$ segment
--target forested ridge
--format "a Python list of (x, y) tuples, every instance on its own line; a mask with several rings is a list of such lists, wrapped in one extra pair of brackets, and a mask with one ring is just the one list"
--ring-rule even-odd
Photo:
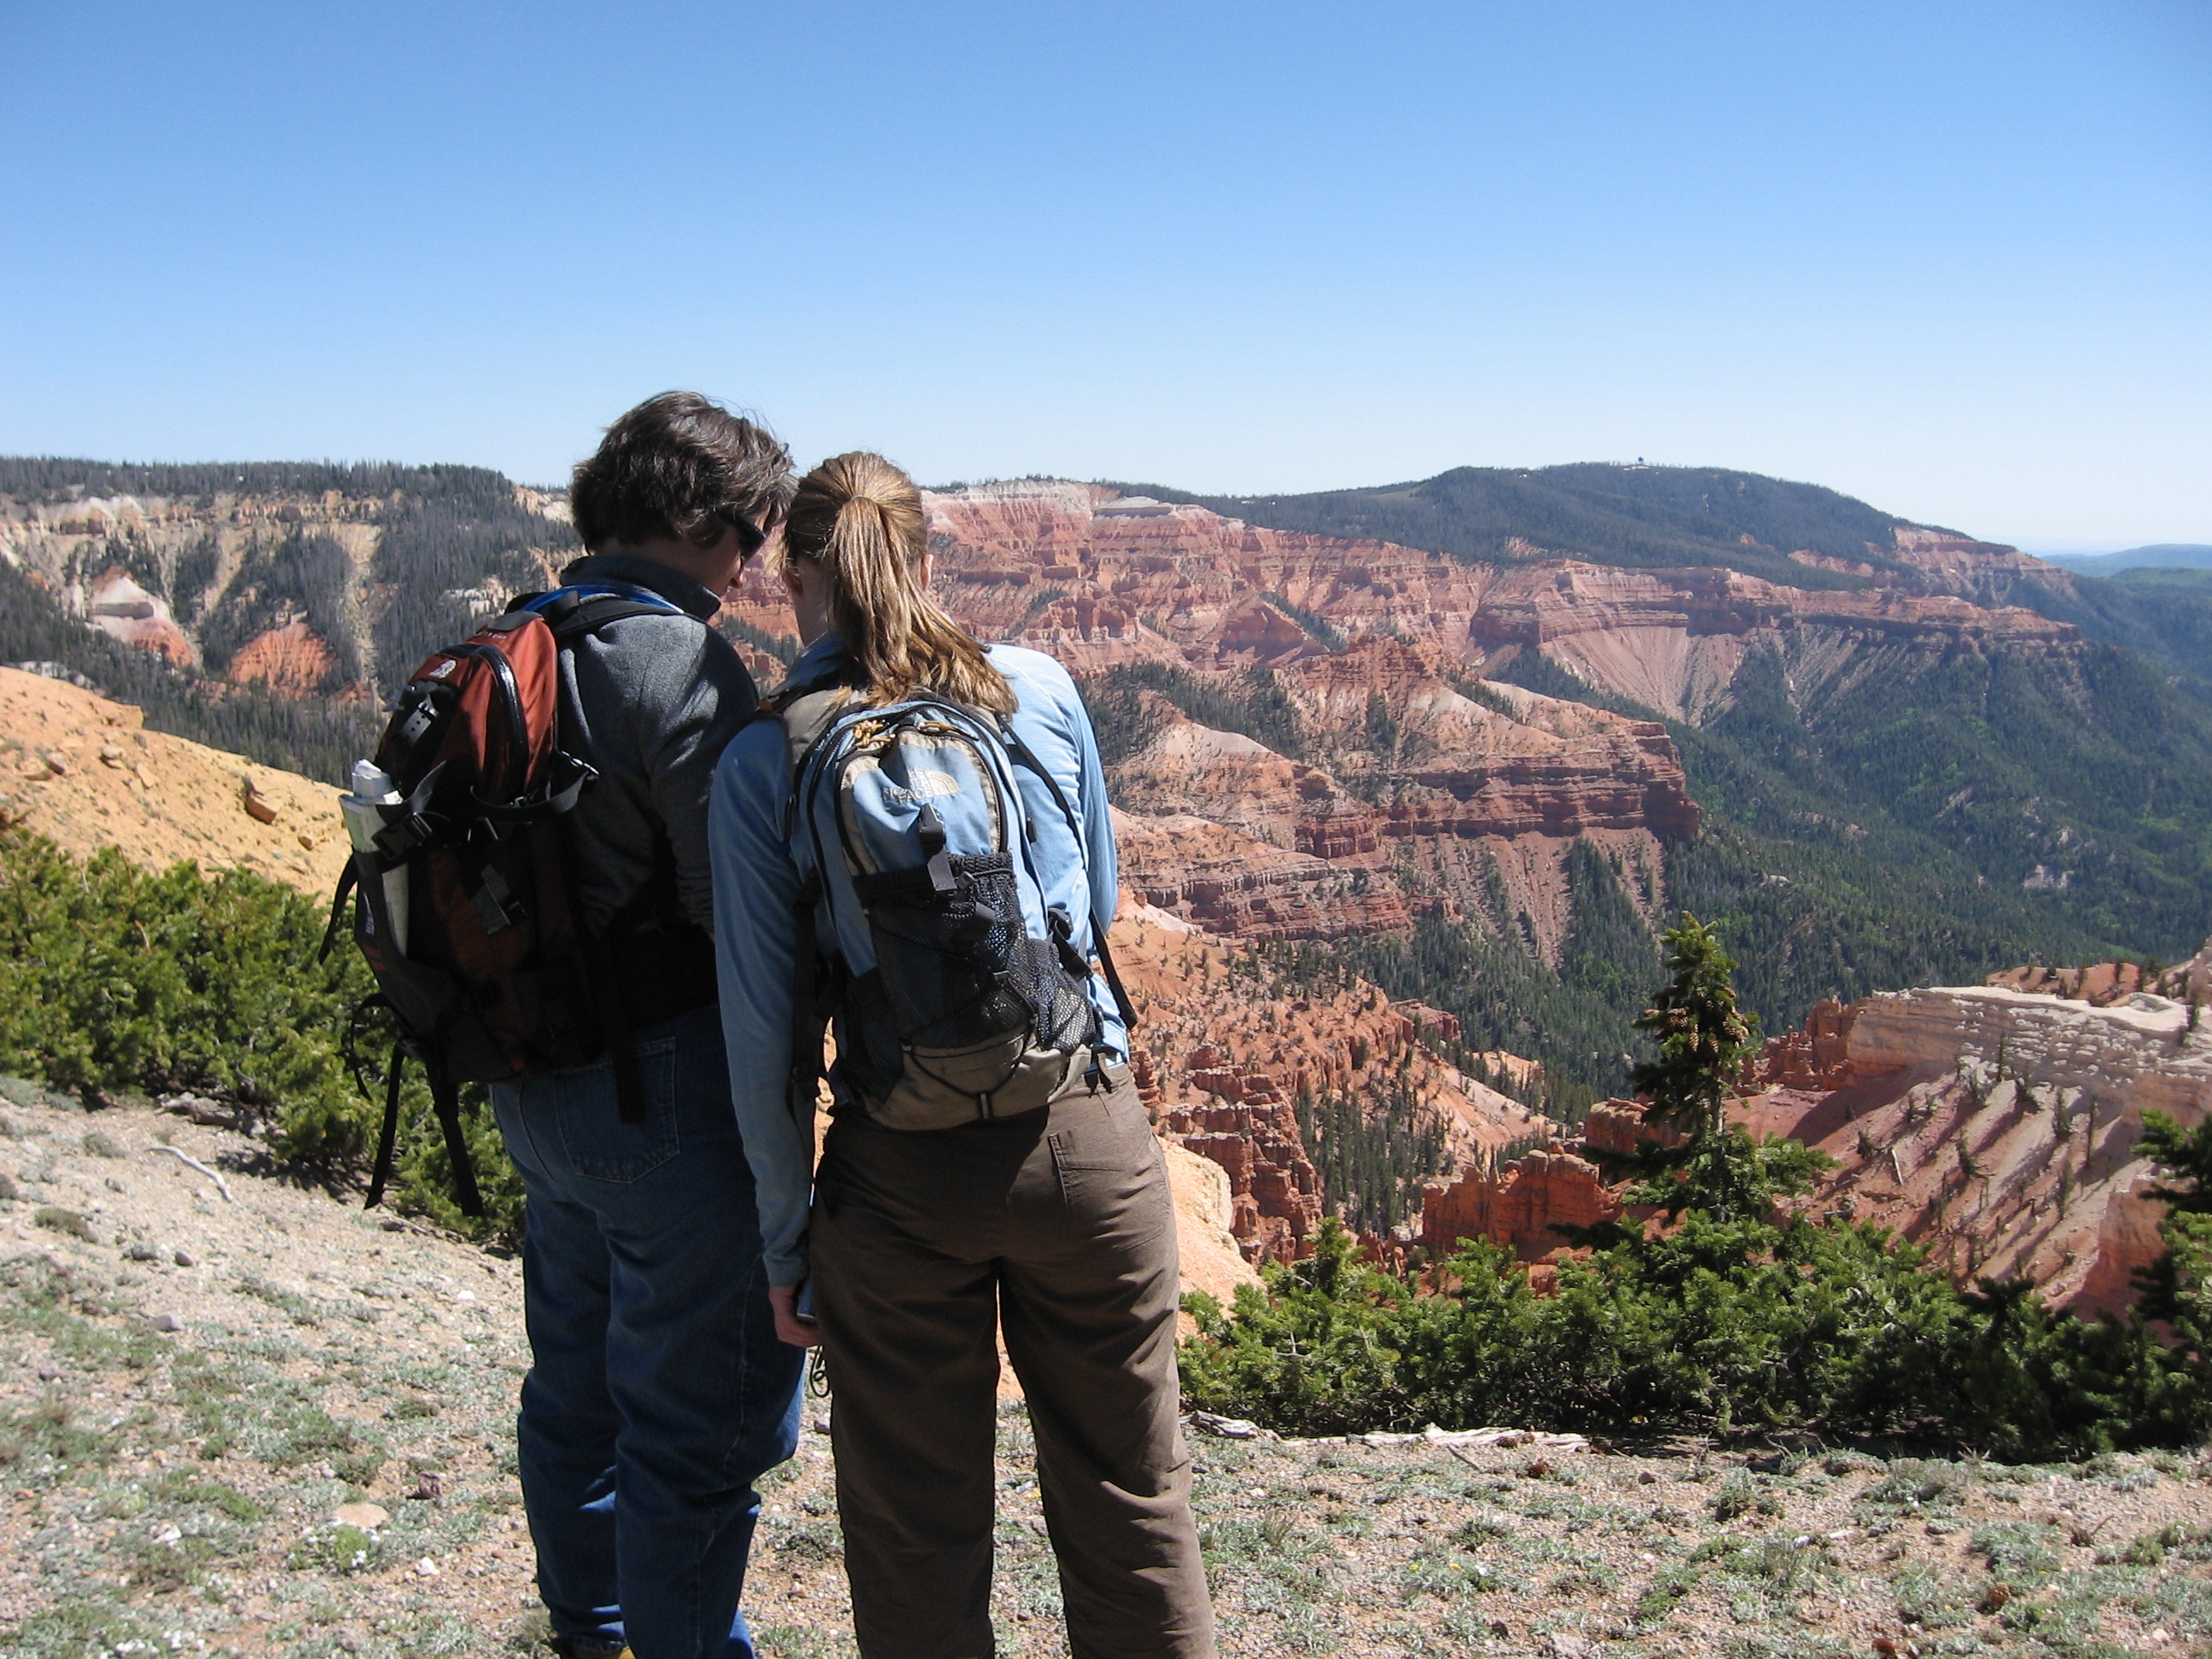
[[(2212, 933), (2212, 708), (2135, 653), (2095, 643), (2081, 652), (2079, 678), (2054, 677), (2017, 656), (1959, 653), (1922, 677), (1871, 675), (1833, 704), (1804, 709), (1788, 696), (1778, 664), (1754, 654), (1739, 678), (1735, 706), (1705, 727), (1667, 720), (1704, 819), (1698, 838), (1668, 847), (1666, 883), (1670, 905), (1719, 921), (1739, 957), (1744, 1001), (1771, 1031), (1798, 1024), (1814, 1001), (1930, 983), (1969, 983), (2017, 963), (2186, 957)], [(1485, 946), (1432, 930), (1405, 975), (1394, 976), (1389, 945), (1373, 964), (1400, 994), (1443, 994), (1476, 977), (1510, 993), (1502, 998), (1459, 997), (1441, 1006), (1495, 1030), (1504, 1007), (1523, 1030), (1553, 1044), (1545, 1058), (1596, 1086), (1616, 1086), (1621, 1072), (1601, 1057), (1623, 1051), (1633, 996), (1596, 1008), (1575, 987), (1589, 977), (1571, 957), (1558, 974), (1484, 963)], [(1594, 691), (1533, 654), (1505, 671), (1529, 688), (1656, 720), (1659, 714)], [(1585, 865), (1575, 877), (1576, 917), (1606, 901)]]
[(1476, 562), (1509, 562), (1532, 556), (1569, 556), (1607, 563), (1656, 568), (1726, 566), (1806, 588), (1861, 586), (1864, 579), (1794, 563), (1785, 555), (1801, 548), (1882, 568), (1899, 519), (1824, 487), (1723, 469), (1580, 464), (1534, 469), (1458, 468), (1419, 482), (1293, 495), (1242, 496), (1202, 495), (1150, 484), (1127, 487), (1144, 495), (1194, 503), (1266, 527), (1350, 538), (1373, 538)]

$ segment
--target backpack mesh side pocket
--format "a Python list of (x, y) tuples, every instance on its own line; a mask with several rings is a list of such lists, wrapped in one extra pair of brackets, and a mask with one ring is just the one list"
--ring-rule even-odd
[(859, 875), (854, 881), (902, 1046), (956, 1049), (1034, 1026), (1036, 1009), (1023, 992), (1029, 988), (1017, 964), (1026, 953), (1019, 894), (1009, 854), (950, 857), (951, 886), (940, 890), (930, 868)]
[[(1025, 1111), (1044, 1104), (1065, 1083), (1074, 1052), (1095, 1034), (1095, 1017), (1082, 987), (1069, 978), (1051, 943), (1031, 940), (1024, 931), (1012, 858), (1002, 854), (946, 858), (947, 884), (927, 868), (856, 876), (854, 888), (867, 918), (878, 968), (854, 987), (855, 1008), (878, 1003), (890, 1012), (903, 1062), (871, 1112), (891, 1126), (927, 1129)], [(867, 1068), (882, 1077), (884, 1055)]]

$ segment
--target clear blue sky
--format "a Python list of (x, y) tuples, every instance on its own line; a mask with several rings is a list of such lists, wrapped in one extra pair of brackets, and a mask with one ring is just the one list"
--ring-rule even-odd
[(482, 462), (530, 481), (556, 481), (622, 407), (665, 386), (692, 386), (762, 411), (808, 460), (850, 446), (879, 447), (928, 481), (1039, 471), (1247, 492), (1381, 483), (1465, 465), (1620, 459), (1730, 465), (1832, 484), (1893, 511), (2050, 550), (2212, 538), (2212, 9), (2200, 0), (1704, 3), (799, 4), (0, 3), (0, 450), (133, 459), (366, 458)]

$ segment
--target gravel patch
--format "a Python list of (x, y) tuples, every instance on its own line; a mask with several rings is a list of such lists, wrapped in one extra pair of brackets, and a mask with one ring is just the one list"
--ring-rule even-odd
[[(531, 1653), (544, 1642), (513, 1463), (513, 1411), (526, 1361), (518, 1264), (283, 1177), (247, 1137), (142, 1108), (87, 1114), (66, 1098), (0, 1080), (0, 1654), (27, 1659), (113, 1659), (167, 1653), (368, 1656)], [(1526, 1656), (2191, 1655), (2212, 1646), (2212, 1467), (2197, 1456), (2108, 1457), (2078, 1465), (2014, 1468), (1810, 1446), (1747, 1453), (1689, 1442), (1630, 1450), (1220, 1439), (1195, 1435), (1197, 1508), (1229, 1655)], [(811, 1427), (795, 1459), (770, 1475), (746, 1603), (765, 1653), (777, 1659), (852, 1654), (826, 1437)], [(1060, 1599), (1019, 1402), (1002, 1408), (997, 1618), (1004, 1654), (1064, 1655)]]

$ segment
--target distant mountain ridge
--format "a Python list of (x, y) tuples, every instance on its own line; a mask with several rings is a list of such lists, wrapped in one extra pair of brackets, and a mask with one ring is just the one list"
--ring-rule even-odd
[(1908, 522), (1826, 488), (1728, 470), (1584, 463), (1534, 469), (1459, 467), (1425, 480), (1373, 488), (1268, 496), (1204, 496), (1162, 490), (1164, 499), (1198, 501), (1220, 513), (1266, 526), (1349, 538), (1374, 538), (1477, 562), (1511, 562), (1560, 556), (1650, 568), (1719, 565), (1813, 588), (1850, 585), (1851, 573), (1806, 574), (1819, 568), (1788, 560), (1795, 550), (1887, 569), (1894, 532)]
[(1553, 558), (1642, 568), (1724, 568), (1796, 589), (1954, 594), (1983, 606), (2021, 606), (2159, 661), (2197, 691), (2212, 696), (2212, 587), (2145, 584), (2148, 570), (2199, 568), (2212, 562), (2212, 547), (2171, 543), (2091, 560), (2070, 555), (2045, 559), (1939, 526), (1916, 524), (1825, 487), (1723, 469), (1588, 463), (1533, 469), (1460, 468), (1407, 483), (1282, 495), (1201, 495), (1154, 485), (1115, 486), (1172, 501), (1194, 503), (1262, 527), (1352, 538), (1370, 537), (1475, 563), (1515, 564)]
[(2075, 554), (2051, 554), (2041, 556), (2049, 562), (2086, 575), (2108, 576), (2131, 570), (2173, 568), (2212, 569), (2212, 544), (2152, 544), (2101, 555)]
[[(2099, 580), (1812, 486), (1718, 470), (1587, 467), (1461, 470), (1416, 485), (1245, 501), (1042, 478), (947, 489), (927, 497), (941, 592), (971, 629), (1054, 652), (1083, 678), (1115, 759), (1133, 876), (1157, 904), (1273, 952), (1325, 949), (1389, 988), (1451, 1012), (1473, 1050), (1534, 1053), (1586, 1095), (1617, 1085), (1631, 1020), (1653, 981), (1656, 925), (1682, 907), (1722, 922), (1761, 1017), (1793, 1025), (1819, 998), (1972, 979), (2027, 959), (2092, 961), (2120, 948), (2185, 952), (2212, 929), (2212, 612), (2167, 597)], [(0, 661), (50, 661), (144, 705), (151, 725), (334, 780), (374, 730), (377, 704), (424, 653), (520, 589), (547, 584), (577, 547), (561, 499), (479, 469), (263, 465), (163, 468), (0, 460)], [(769, 684), (793, 654), (787, 606), (757, 567), (725, 606), (723, 627)]]

